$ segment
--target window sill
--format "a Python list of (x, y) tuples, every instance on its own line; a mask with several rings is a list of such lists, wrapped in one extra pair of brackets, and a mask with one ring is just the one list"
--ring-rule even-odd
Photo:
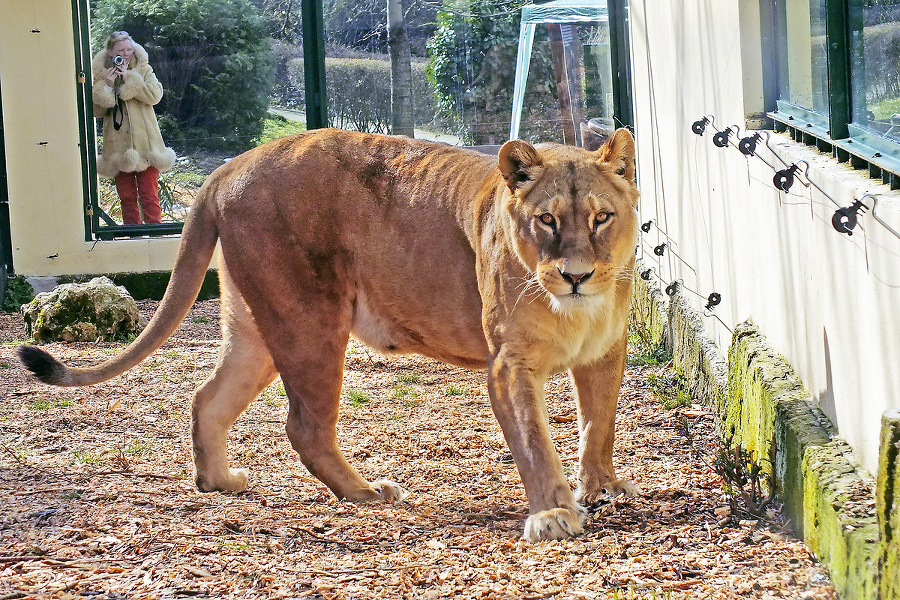
[(832, 139), (829, 132), (821, 121), (821, 116), (806, 110), (779, 102), (777, 110), (766, 114), (775, 121), (776, 131), (789, 133), (794, 140), (809, 145), (815, 145), (820, 151), (829, 152), (841, 163), (849, 162), (854, 169), (867, 169), (871, 178), (879, 179), (893, 190), (900, 189), (900, 145), (873, 135), (854, 125), (848, 125), (850, 137), (838, 140)]

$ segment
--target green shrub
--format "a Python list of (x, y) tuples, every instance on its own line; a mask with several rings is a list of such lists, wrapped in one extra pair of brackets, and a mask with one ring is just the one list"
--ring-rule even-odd
[(34, 290), (30, 283), (22, 276), (7, 279), (5, 292), (1, 298), (0, 309), (5, 312), (18, 312), (21, 306), (33, 300), (35, 296)]
[(101, 50), (109, 31), (125, 30), (149, 52), (151, 64), (165, 91), (157, 110), (165, 139), (176, 147), (216, 149), (238, 152), (248, 149), (261, 134), (273, 80), (271, 50), (265, 24), (249, 0), (99, 0), (93, 4), (92, 27), (94, 52)]
[[(391, 116), (390, 103), (390, 62), (385, 60), (346, 58), (326, 58), (326, 88), (328, 99), (328, 117), (330, 126), (364, 132), (390, 133)], [(433, 122), (434, 110), (432, 101), (433, 91), (427, 77), (425, 63), (413, 62), (412, 67), (413, 91), (415, 110), (414, 121), (418, 126)], [(304, 72), (302, 59), (291, 59), (287, 64), (288, 78), (293, 90), (302, 98), (304, 93)]]

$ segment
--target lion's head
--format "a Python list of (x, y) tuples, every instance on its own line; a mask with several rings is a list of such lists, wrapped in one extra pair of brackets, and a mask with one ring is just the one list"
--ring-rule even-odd
[(523, 141), (508, 141), (500, 150), (499, 165), (510, 191), (506, 207), (512, 218), (516, 253), (527, 269), (534, 274), (533, 284), (539, 285), (555, 311), (562, 313), (602, 310), (612, 297), (618, 280), (631, 277), (635, 245), (637, 241), (637, 201), (639, 194), (635, 185), (634, 150), (633, 138), (627, 130), (619, 129), (598, 152), (591, 153), (574, 147), (554, 145), (534, 147)]

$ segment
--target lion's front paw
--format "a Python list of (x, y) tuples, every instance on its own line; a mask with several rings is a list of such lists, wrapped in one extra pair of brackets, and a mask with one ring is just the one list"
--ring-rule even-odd
[(401, 500), (405, 497), (405, 491), (397, 483), (387, 480), (380, 480), (374, 482), (368, 487), (357, 490), (356, 492), (345, 496), (345, 500), (356, 503), (377, 502), (385, 502), (390, 503)]
[(530, 542), (550, 540), (560, 540), (579, 535), (584, 532), (582, 524), (588, 515), (583, 507), (577, 504), (575, 509), (561, 508), (556, 508), (540, 512), (530, 516), (526, 520), (523, 537)]
[(248, 471), (241, 469), (228, 469), (227, 473), (216, 477), (205, 477), (198, 473), (195, 482), (199, 490), (205, 492), (211, 492), (215, 491), (239, 493), (245, 491), (248, 486)]
[(380, 480), (372, 483), (372, 486), (379, 495), (381, 501), (390, 503), (402, 500), (406, 495), (406, 494), (402, 487), (396, 483), (388, 480)]
[(578, 500), (586, 505), (592, 505), (602, 500), (602, 495), (612, 495), (639, 496), (643, 494), (638, 486), (632, 481), (623, 479), (605, 481), (591, 490), (579, 488), (577, 495)]

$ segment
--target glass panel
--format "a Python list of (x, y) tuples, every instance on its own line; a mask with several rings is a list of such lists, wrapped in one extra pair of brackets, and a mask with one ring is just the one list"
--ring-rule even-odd
[(537, 24), (526, 89), (520, 137), (534, 141), (554, 141), (597, 149), (617, 125), (613, 121), (614, 108), (608, 20), (591, 22)]
[[(128, 0), (77, 0), (86, 2), (90, 15), (90, 54), (102, 63), (88, 80), (92, 90), (97, 138), (98, 204), (93, 213), (92, 234), (106, 237), (176, 232), (178, 228), (123, 228), (122, 192), (113, 179), (118, 172), (143, 172), (148, 165), (160, 167), (161, 173), (138, 186), (137, 194), (143, 198), (145, 188), (158, 180), (162, 224), (183, 221), (201, 184), (213, 169), (241, 152), (270, 139), (305, 129), (304, 73), (300, 0), (160, 0), (151, 3)], [(396, 133), (466, 145), (498, 145), (509, 136), (522, 6), (530, 0), (443, 0), (439, 3), (399, 0), (324, 0), (327, 108), (330, 126), (367, 132)], [(537, 25), (520, 134), (523, 139), (597, 145), (613, 126), (613, 85), (605, 2), (566, 0), (562, 19)], [(107, 37), (114, 31), (127, 31), (135, 45), (135, 61), (107, 81)], [(154, 86), (161, 98), (133, 98), (128, 79), (138, 71), (143, 92)], [(392, 70), (409, 75), (409, 85), (399, 85), (392, 103)], [(407, 35), (388, 39), (388, 6), (392, 24), (402, 25)], [(128, 214), (137, 212), (139, 221), (152, 221), (139, 201)], [(540, 5), (556, 15), (556, 1)], [(125, 110), (114, 101), (117, 92)]]
[(785, 52), (781, 53), (781, 65), (779, 99), (803, 108), (828, 115), (827, 62), (825, 40), (825, 25), (826, 19), (825, 0), (787, 0), (785, 4), (784, 20)]
[(853, 21), (858, 26), (851, 33), (853, 122), (873, 133), (900, 142), (900, 3), (896, 0), (870, 0), (854, 8)]

